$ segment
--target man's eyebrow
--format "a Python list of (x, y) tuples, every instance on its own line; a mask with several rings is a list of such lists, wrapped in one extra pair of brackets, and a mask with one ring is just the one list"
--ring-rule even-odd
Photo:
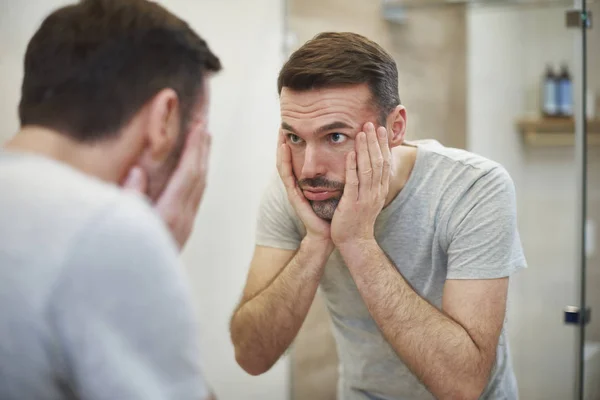
[[(321, 134), (330, 131), (338, 129), (353, 129), (352, 126), (344, 122), (336, 121), (322, 126), (316, 130), (315, 134)], [(281, 122), (281, 127), (282, 129), (296, 134), (296, 130), (289, 124), (285, 122)]]
[(337, 121), (323, 126), (317, 129), (316, 134), (319, 134), (338, 129), (352, 129), (354, 128), (350, 125), (346, 123), (339, 121)]
[(285, 122), (282, 122), (281, 127), (283, 129), (289, 131), (293, 133), (296, 133), (295, 129), (292, 126)]

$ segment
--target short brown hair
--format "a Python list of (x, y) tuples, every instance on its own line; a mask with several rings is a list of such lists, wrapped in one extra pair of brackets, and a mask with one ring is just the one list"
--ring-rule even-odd
[(383, 122), (387, 116), (400, 102), (398, 90), (398, 73), (395, 61), (381, 46), (361, 35), (349, 32), (325, 32), (319, 34), (307, 42), (292, 54), (281, 70), (278, 79), (278, 93), (281, 94), (282, 88), (287, 87), (296, 91), (301, 91), (366, 83), (371, 91), (372, 97)]
[(144, 0), (83, 0), (78, 3), (58, 9), (45, 19), (29, 43), (25, 57), (21, 99), (19, 110), (21, 125), (38, 125), (53, 129), (78, 141), (89, 142), (114, 137), (142, 106), (162, 89), (171, 88), (178, 94), (181, 111), (183, 129), (199, 97), (206, 73), (220, 71), (220, 61), (211, 51), (206, 42), (183, 21), (156, 3)]

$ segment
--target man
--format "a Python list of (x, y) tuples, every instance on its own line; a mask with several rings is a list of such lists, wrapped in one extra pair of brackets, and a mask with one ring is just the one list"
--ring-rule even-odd
[[(130, 400), (205, 399), (211, 397), (200, 368), (197, 328), (189, 290), (179, 260), (179, 249), (186, 243), (204, 188), (210, 137), (207, 130), (208, 88), (210, 76), (221, 68), (219, 59), (187, 24), (156, 4), (142, 0), (85, 0), (57, 10), (47, 17), (28, 45), (19, 111), (21, 129), (0, 152), (0, 304), (0, 399), (126, 399)], [(129, 187), (141, 188), (149, 199), (120, 187), (126, 180)], [(172, 236), (160, 217), (168, 221)]]
[(370, 399), (517, 399), (517, 391), (504, 326), (509, 275), (526, 266), (517, 230), (514, 187), (508, 173), (498, 164), (466, 151), (447, 148), (434, 141), (405, 142), (407, 114), (398, 97), (397, 69), (394, 60), (380, 46), (354, 33), (322, 33), (298, 49), (283, 66), (278, 79), (282, 123), (279, 138), (277, 165), (279, 174), (266, 191), (259, 214), (256, 245), (243, 296), (231, 319), (231, 334), (238, 363), (250, 374), (257, 375), (267, 371), (291, 344), (303, 322), (320, 283), (332, 320), (340, 363), (339, 399), (347, 400)]

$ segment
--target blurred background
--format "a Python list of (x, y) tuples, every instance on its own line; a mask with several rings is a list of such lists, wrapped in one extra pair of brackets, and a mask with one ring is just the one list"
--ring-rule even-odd
[[(354, 31), (375, 40), (395, 57), (399, 71), (400, 98), (408, 111), (408, 139), (434, 138), (447, 146), (464, 148), (502, 163), (512, 175), (517, 189), (520, 232), (530, 267), (512, 280), (508, 319), (512, 354), (522, 400), (600, 399), (600, 319), (593, 313), (589, 324), (581, 324), (584, 307), (600, 313), (600, 259), (597, 226), (600, 218), (600, 29), (593, 20), (600, 17), (600, 1), (587, 1), (589, 26), (584, 30), (581, 11), (582, 1), (534, 0), (456, 1), (428, 0), (164, 0), (158, 2), (185, 19), (207, 40), (226, 68), (212, 83), (211, 128), (214, 136), (208, 187), (193, 235), (182, 256), (192, 281), (199, 315), (203, 325), (202, 344), (206, 374), (220, 400), (241, 399), (282, 400), (335, 400), (337, 356), (326, 309), (318, 296), (292, 349), (267, 373), (259, 377), (248, 376), (236, 364), (228, 330), (229, 317), (239, 299), (254, 246), (255, 218), (263, 188), (274, 172), (275, 150), (279, 115), (276, 80), (279, 69), (290, 52), (321, 31)], [(47, 14), (70, 1), (52, 0), (0, 0), (0, 140), (5, 141), (18, 130), (17, 110), (22, 72), (22, 62), (27, 42)], [(584, 83), (583, 64), (588, 70)]]

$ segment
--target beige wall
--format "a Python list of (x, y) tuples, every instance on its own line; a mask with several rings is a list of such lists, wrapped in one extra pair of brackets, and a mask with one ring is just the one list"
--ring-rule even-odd
[[(289, 15), (290, 29), (296, 36), (296, 48), (318, 33), (324, 31), (353, 31), (364, 35), (380, 44), (393, 55), (398, 65), (400, 97), (408, 112), (408, 125), (407, 138), (411, 140), (427, 138), (433, 138), (453, 147), (464, 147), (466, 136), (466, 67), (465, 13), (463, 6), (453, 6), (442, 9), (411, 11), (407, 24), (399, 25), (389, 23), (382, 19), (378, 1), (366, 0), (289, 0)], [(295, 342), (292, 360), (292, 390), (294, 400), (335, 400), (337, 374), (337, 356), (329, 325), (329, 318), (322, 299), (318, 296)]]

